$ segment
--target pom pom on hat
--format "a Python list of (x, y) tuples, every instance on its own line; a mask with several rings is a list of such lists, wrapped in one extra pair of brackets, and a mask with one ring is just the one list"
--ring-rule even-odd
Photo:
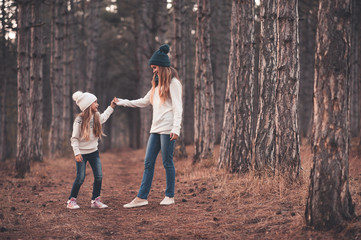
[(170, 49), (168, 44), (166, 44), (162, 45), (159, 49), (161, 51), (165, 53), (166, 54), (168, 54)]
[(168, 55), (170, 49), (168, 44), (163, 44), (165, 45), (160, 46), (159, 50), (155, 51), (149, 61), (149, 65), (155, 65), (159, 66), (170, 67), (170, 61)]
[(97, 97), (94, 95), (90, 93), (86, 92), (76, 91), (72, 96), (73, 99), (79, 107), (81, 111), (83, 111), (87, 109), (91, 104), (97, 100)]
[(79, 97), (83, 94), (81, 91), (79, 91), (75, 92), (72, 96), (73, 100), (76, 101), (80, 98)]

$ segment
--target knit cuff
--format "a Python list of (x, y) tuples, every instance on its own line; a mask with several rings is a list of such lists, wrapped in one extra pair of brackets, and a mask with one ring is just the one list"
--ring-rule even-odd
[(173, 130), (172, 128), (171, 133), (178, 134), (176, 135), (180, 136), (180, 127), (173, 127)]
[(78, 154), (82, 154), (81, 153), (79, 149), (73, 149), (74, 155), (75, 156), (80, 155)]

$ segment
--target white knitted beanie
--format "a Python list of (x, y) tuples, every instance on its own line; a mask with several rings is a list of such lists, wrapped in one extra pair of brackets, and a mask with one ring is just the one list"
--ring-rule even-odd
[(90, 93), (86, 92), (76, 91), (72, 96), (73, 99), (79, 107), (81, 111), (83, 111), (87, 109), (91, 104), (97, 100), (97, 97), (94, 95)]

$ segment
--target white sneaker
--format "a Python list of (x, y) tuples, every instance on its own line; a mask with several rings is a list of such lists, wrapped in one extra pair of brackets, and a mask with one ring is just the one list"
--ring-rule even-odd
[(160, 205), (168, 205), (175, 204), (174, 197), (172, 198), (166, 196), (160, 203)]
[(80, 208), (76, 201), (76, 198), (73, 198), (73, 197), (67, 201), (67, 208), (72, 209), (78, 209)]
[(148, 201), (144, 199), (141, 199), (137, 197), (134, 199), (129, 203), (122, 206), (125, 208), (132, 208), (137, 207), (144, 206), (148, 204)]
[(98, 197), (94, 200), (91, 200), (91, 208), (107, 208), (108, 206), (100, 201), (100, 196)]

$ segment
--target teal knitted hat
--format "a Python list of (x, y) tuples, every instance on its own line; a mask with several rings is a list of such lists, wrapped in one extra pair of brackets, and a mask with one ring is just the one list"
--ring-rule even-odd
[(160, 46), (159, 50), (156, 51), (152, 56), (149, 61), (149, 65), (155, 65), (159, 66), (170, 67), (170, 60), (167, 54), (169, 53), (169, 45), (165, 44), (161, 46)]

